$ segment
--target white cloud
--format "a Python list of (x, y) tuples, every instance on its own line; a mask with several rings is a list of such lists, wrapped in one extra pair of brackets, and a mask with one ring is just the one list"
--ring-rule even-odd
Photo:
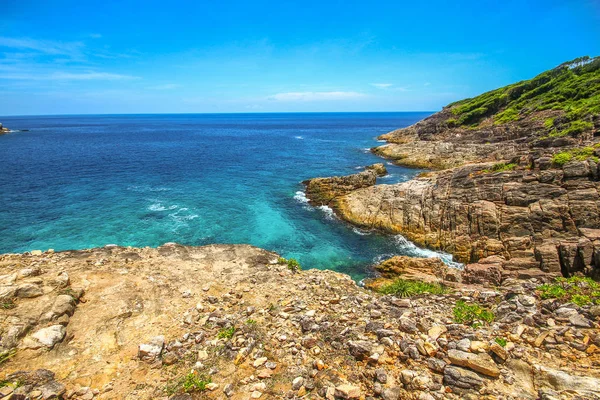
[(357, 92), (331, 91), (329, 92), (294, 92), (280, 93), (270, 96), (269, 99), (272, 100), (285, 102), (294, 101), (321, 101), (342, 100), (346, 100), (360, 98), (366, 95)]
[(78, 58), (82, 56), (82, 52), (81, 51), (84, 46), (83, 42), (64, 42), (44, 40), (38, 40), (27, 38), (17, 38), (1, 37), (0, 35), (0, 47), (5, 47), (26, 50), (32, 50), (41, 53), (51, 55), (62, 55), (74, 58)]
[(153, 86), (148, 87), (148, 89), (155, 90), (169, 90), (179, 88), (183, 86), (181, 84), (169, 83), (168, 84), (164, 84)]
[(0, 79), (11, 80), (37, 80), (60, 81), (83, 80), (122, 80), (141, 79), (135, 76), (117, 74), (102, 72), (77, 72), (73, 73), (69, 72), (55, 72), (53, 73), (40, 74), (32, 73), (0, 73)]
[(371, 85), (378, 88), (383, 89), (388, 88), (394, 85), (390, 83), (372, 83)]

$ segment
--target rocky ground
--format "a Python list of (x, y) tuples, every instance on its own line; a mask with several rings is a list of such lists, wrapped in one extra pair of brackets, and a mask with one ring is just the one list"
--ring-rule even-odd
[[(439, 295), (422, 295), (411, 298), (383, 295), (358, 287), (348, 276), (330, 271), (294, 271), (274, 253), (248, 246), (217, 245), (196, 248), (168, 244), (153, 250), (116, 247), (58, 253), (50, 252), (0, 256), (1, 348), (0, 397), (14, 399), (41, 398), (100, 399), (258, 399), (302, 398), (311, 399), (600, 399), (599, 306), (580, 306), (551, 299), (541, 300), (536, 290), (540, 281), (505, 279), (496, 290), (460, 285)], [(496, 317), (456, 319), (454, 310), (461, 299), (494, 313)], [(388, 271), (408, 271), (398, 259), (385, 267)]]

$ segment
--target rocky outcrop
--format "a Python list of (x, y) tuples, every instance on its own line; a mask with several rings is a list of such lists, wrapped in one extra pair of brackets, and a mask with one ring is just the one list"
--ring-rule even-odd
[(476, 264), (467, 268), (470, 274), (477, 275), (476, 269), (496, 268), (503, 279), (510, 276), (537, 277), (562, 274), (568, 276), (578, 273), (594, 276), (599, 276), (600, 260), (600, 188), (598, 165), (593, 158), (568, 162), (561, 168), (552, 167), (546, 155), (523, 160), (511, 170), (503, 172), (492, 172), (492, 164), (473, 164), (437, 173), (396, 185), (380, 185), (359, 189), (337, 198), (335, 209), (342, 218), (357, 225), (400, 233), (416, 243), (431, 248), (444, 250), (453, 254), (462, 262)]
[[(197, 399), (277, 399), (286, 398), (337, 399), (536, 399), (541, 398), (596, 399), (600, 380), (600, 311), (593, 305), (579, 306), (554, 299), (542, 300), (536, 292), (539, 280), (505, 280), (495, 289), (457, 287), (444, 294), (400, 298), (362, 289), (346, 275), (330, 271), (291, 271), (274, 253), (244, 245), (218, 245), (191, 247), (169, 244), (156, 248), (135, 249), (114, 246), (82, 251), (0, 255), (0, 283), (4, 293), (16, 293), (14, 289), (26, 283), (37, 285), (43, 294), (33, 297), (3, 297), (0, 315), (0, 397), (14, 399)], [(482, 323), (455, 321), (454, 308), (465, 299), (496, 314)], [(414, 273), (418, 265), (400, 257), (380, 269), (383, 274)], [(427, 260), (434, 274), (441, 266), (436, 260)], [(29, 346), (30, 339), (39, 345)]]
[(383, 164), (379, 163), (367, 167), (362, 172), (346, 176), (340, 176), (324, 178), (315, 178), (303, 182), (306, 187), (306, 195), (309, 199), (312, 205), (318, 206), (327, 205), (333, 205), (337, 199), (358, 189), (375, 185), (377, 176), (383, 176), (388, 173)]
[(440, 258), (421, 258), (405, 256), (395, 256), (374, 266), (374, 269), (380, 276), (376, 278), (371, 278), (364, 281), (365, 288), (376, 290), (398, 278), (415, 281), (442, 283), (446, 285), (452, 285), (462, 280), (461, 271), (455, 268), (448, 267)]
[(5, 127), (4, 128), (1, 122), (0, 125), (0, 135), (5, 134), (10, 132), (10, 129), (9, 129)]

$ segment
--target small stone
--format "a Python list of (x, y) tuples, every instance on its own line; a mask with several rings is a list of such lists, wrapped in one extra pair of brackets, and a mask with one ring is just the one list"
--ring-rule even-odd
[(32, 298), (42, 296), (43, 292), (41, 287), (35, 284), (29, 283), (25, 283), (18, 286), (16, 290), (16, 297), (23, 298)]
[(64, 326), (60, 325), (54, 325), (49, 327), (41, 329), (36, 332), (31, 337), (35, 339), (42, 345), (51, 348), (56, 344), (62, 341), (66, 334), (66, 330)]
[(300, 389), (300, 387), (302, 387), (304, 383), (304, 378), (302, 377), (296, 377), (292, 382), (292, 390), (296, 391)]
[(477, 354), (469, 353), (459, 350), (452, 349), (448, 351), (448, 357), (453, 364), (469, 368), (475, 371), (489, 376), (496, 377), (500, 376), (500, 371), (490, 356), (486, 353), (481, 353)]
[(228, 397), (230, 397), (233, 395), (234, 391), (233, 385), (231, 384), (227, 384), (223, 389), (223, 393)]
[(589, 328), (593, 327), (593, 323), (589, 320), (577, 312), (576, 314), (571, 315), (569, 318), (569, 322), (576, 327)]
[(202, 350), (198, 351), (198, 357), (197, 357), (199, 361), (204, 361), (208, 359), (209, 357), (208, 352), (205, 350)]
[(261, 397), (262, 396), (262, 392), (258, 391), (257, 392), (256, 390), (251, 393), (251, 398), (253, 399), (257, 399)]
[(160, 356), (164, 347), (164, 336), (157, 336), (152, 338), (149, 343), (139, 345), (138, 352), (138, 357), (143, 360), (152, 361)]
[(361, 392), (359, 388), (348, 384), (344, 384), (336, 387), (334, 397), (344, 399), (359, 399), (361, 395)]
[(494, 343), (490, 346), (490, 350), (497, 356), (501, 359), (505, 361), (508, 357), (508, 353), (505, 348), (498, 344), (498, 343)]
[(34, 250), (30, 251), (30, 254), (34, 256), (40, 256), (42, 255), (42, 251), (40, 250)]
[(260, 367), (261, 366), (267, 362), (267, 357), (260, 357), (253, 362), (253, 366), (256, 368)]
[(436, 340), (444, 333), (448, 331), (447, 330), (446, 326), (442, 325), (434, 325), (428, 330), (428, 334), (429, 338), (435, 341)]
[(272, 361), (269, 361), (265, 363), (265, 367), (272, 370), (276, 369), (277, 365), (277, 363)]
[(207, 383), (206, 387), (209, 391), (213, 391), (217, 389), (220, 386), (216, 383), (212, 382), (208, 384)]

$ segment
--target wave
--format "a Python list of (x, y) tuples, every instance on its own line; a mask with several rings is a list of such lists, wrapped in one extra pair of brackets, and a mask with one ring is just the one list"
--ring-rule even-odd
[(450, 267), (460, 269), (464, 268), (464, 264), (454, 261), (452, 255), (444, 252), (439, 252), (427, 249), (421, 248), (417, 246), (401, 235), (395, 235), (394, 240), (402, 251), (403, 254), (411, 256), (426, 258), (432, 258), (436, 257), (441, 259), (444, 263)]
[(324, 213), (325, 218), (329, 220), (334, 220), (338, 217), (336, 217), (334, 211), (329, 207), (325, 205), (323, 205), (321, 206), (315, 207), (320, 210)]
[(149, 206), (148, 205), (148, 210), (153, 211), (158, 211), (156, 212), (162, 211), (173, 210), (178, 208), (178, 206), (177, 205), (165, 206), (162, 203), (158, 202), (156, 203), (154, 203)]
[(172, 190), (170, 188), (166, 187), (154, 187), (147, 185), (132, 185), (127, 187), (127, 190), (143, 193), (144, 192), (160, 192)]
[(371, 153), (371, 148), (362, 148), (361, 150), (362, 152), (367, 154), (370, 153)]
[(360, 228), (353, 227), (352, 229), (354, 233), (355, 233), (361, 236), (366, 236), (371, 234), (371, 232), (359, 229)]
[(306, 196), (305, 192), (301, 191), (297, 191), (293, 197), (298, 202), (307, 204), (309, 203), (309, 199)]
[(305, 138), (302, 136), (294, 136), (294, 138), (299, 140), (303, 140)]
[(387, 141), (385, 140), (377, 140), (378, 143), (387, 143)]

